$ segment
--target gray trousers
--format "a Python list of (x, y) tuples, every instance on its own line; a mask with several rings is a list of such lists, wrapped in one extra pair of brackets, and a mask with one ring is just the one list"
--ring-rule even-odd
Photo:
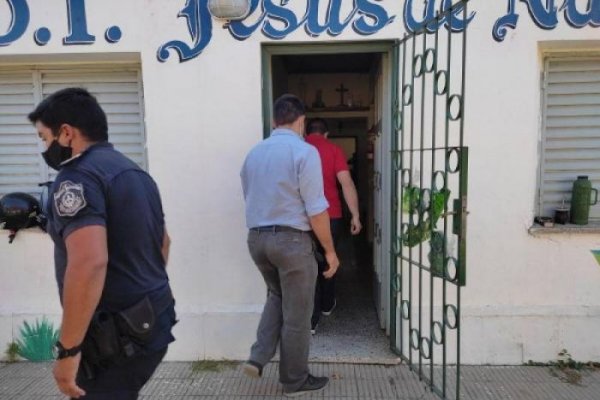
[(257, 331), (257, 339), (251, 349), (250, 360), (263, 365), (267, 364), (275, 354), (278, 342), (280, 344), (280, 381), (287, 392), (299, 390), (309, 375), (308, 362), (310, 338), (310, 322), (313, 306), (317, 267), (313, 249), (313, 240), (308, 232), (262, 232), (250, 231), (248, 235), (248, 246), (251, 255), (263, 277), (268, 289), (267, 299)]

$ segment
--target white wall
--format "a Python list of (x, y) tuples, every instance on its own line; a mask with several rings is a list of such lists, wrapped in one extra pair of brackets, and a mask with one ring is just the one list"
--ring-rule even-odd
[[(169, 359), (246, 358), (265, 295), (264, 285), (246, 252), (243, 206), (238, 173), (245, 154), (262, 136), (260, 43), (269, 41), (258, 32), (245, 41), (236, 41), (215, 21), (212, 42), (199, 57), (184, 63), (177, 62), (175, 53), (165, 64), (156, 60), (157, 47), (171, 39), (189, 40), (185, 21), (175, 17), (184, 4), (183, 0), (88, 1), (88, 28), (97, 35), (97, 43), (89, 46), (63, 46), (58, 39), (67, 34), (65, 9), (47, 0), (29, 0), (33, 18), (23, 39), (0, 49), (0, 64), (17, 61), (16, 55), (34, 55), (37, 62), (44, 62), (46, 54), (77, 53), (76, 59), (84, 61), (89, 53), (105, 53), (108, 60), (117, 53), (139, 53), (144, 79), (147, 138), (150, 171), (160, 186), (173, 244), (169, 269), (181, 321), (176, 328), (177, 342), (170, 348)], [(492, 24), (506, 12), (506, 3), (473, 1), (477, 15), (469, 30), (466, 143), (471, 147), (468, 285), (463, 292), (463, 363), (503, 363), (518, 364), (531, 359), (539, 361), (554, 359), (561, 348), (567, 348), (576, 359), (600, 361), (600, 345), (593, 334), (600, 325), (600, 270), (589, 251), (600, 246), (599, 235), (557, 235), (535, 238), (528, 233), (534, 214), (540, 128), (539, 76), (542, 64), (540, 41), (583, 41), (600, 52), (597, 29), (574, 30), (562, 22), (555, 31), (542, 31), (532, 23), (523, 3), (518, 5), (521, 15), (518, 27), (500, 44), (491, 37)], [(7, 233), (0, 233), (0, 348), (10, 341), (22, 319), (48, 314), (58, 322), (60, 313), (52, 266), (52, 246), (49, 239), (37, 232), (21, 232), (13, 245), (8, 245)], [(334, 40), (397, 39), (403, 32), (400, 1), (381, 2), (397, 20), (376, 35), (364, 38), (349, 30)], [(35, 45), (31, 39), (35, 27), (49, 26), (54, 38), (45, 48)], [(121, 25), (124, 38), (117, 44), (106, 44), (102, 32), (110, 25)], [(326, 36), (311, 40), (301, 28), (285, 39), (290, 42), (333, 40)], [(8, 25), (5, 3), (0, 3), (0, 32)]]
[[(539, 41), (598, 39), (598, 31), (591, 29), (579, 30), (571, 29), (563, 22), (559, 30), (543, 31), (536, 27), (523, 9), (518, 27), (500, 44), (492, 42), (487, 31), (496, 17), (502, 13), (504, 5), (495, 3), (478, 8), (478, 16), (473, 25), (470, 38), (468, 70), (466, 141), (470, 147), (470, 176), (469, 257), (468, 284), (463, 299), (465, 362), (484, 363), (521, 363), (530, 359), (542, 361), (556, 359), (557, 352), (566, 347), (577, 360), (597, 360), (600, 356), (600, 346), (588, 335), (583, 334), (582, 325), (592, 333), (600, 322), (599, 314), (600, 296), (597, 290), (600, 279), (600, 270), (589, 250), (600, 247), (600, 235), (558, 235), (535, 237), (528, 234), (535, 208), (540, 132), (540, 75), (543, 65)], [(600, 50), (599, 42), (589, 42), (589, 47)]]

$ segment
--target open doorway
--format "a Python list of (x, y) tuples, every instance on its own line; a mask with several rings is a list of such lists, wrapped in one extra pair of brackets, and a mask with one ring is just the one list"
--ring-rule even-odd
[[(390, 111), (391, 85), (390, 46), (352, 48), (333, 45), (300, 47), (272, 46), (264, 54), (265, 72), (263, 90), (266, 121), (270, 121), (270, 103), (285, 92), (295, 94), (303, 100), (307, 108), (307, 121), (313, 118), (323, 118), (329, 127), (329, 140), (342, 148), (358, 193), (360, 214), (363, 230), (357, 237), (350, 234), (350, 214), (340, 189), (343, 208), (343, 227), (337, 247), (341, 265), (336, 281), (336, 296), (337, 306), (330, 316), (322, 316), (311, 344), (311, 361), (363, 362), (397, 362), (397, 357), (390, 350), (389, 340), (386, 334), (389, 305), (389, 252), (386, 259), (382, 233), (388, 203), (384, 199), (382, 183), (385, 179), (386, 147), (381, 134), (386, 127), (385, 120), (391, 120)], [(265, 124), (265, 133), (271, 127)]]

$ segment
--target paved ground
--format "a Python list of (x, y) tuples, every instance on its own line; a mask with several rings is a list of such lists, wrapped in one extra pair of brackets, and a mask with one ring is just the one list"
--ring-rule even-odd
[[(476, 400), (499, 399), (522, 400), (600, 400), (600, 372), (586, 371), (567, 373), (547, 367), (462, 367), (461, 399)], [(250, 379), (242, 375), (238, 366), (226, 366), (220, 371), (194, 371), (191, 363), (163, 363), (142, 393), (142, 399), (205, 400), (214, 399), (235, 400), (283, 399), (277, 379), (277, 364), (269, 364), (262, 379)], [(304, 398), (334, 399), (339, 400), (388, 399), (411, 400), (436, 400), (436, 396), (426, 390), (423, 385), (406, 366), (388, 366), (341, 364), (311, 364), (313, 373), (326, 375), (331, 378), (331, 383), (324, 391)], [(51, 364), (19, 363), (7, 365), (0, 363), (0, 400), (56, 400), (61, 399), (53, 384), (50, 373)]]

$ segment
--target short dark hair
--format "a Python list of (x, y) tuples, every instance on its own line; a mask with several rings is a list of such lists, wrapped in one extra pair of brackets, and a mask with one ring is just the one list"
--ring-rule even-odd
[(108, 141), (108, 127), (106, 115), (98, 103), (95, 97), (91, 95), (88, 91), (82, 88), (67, 88), (54, 93), (44, 100), (27, 117), (33, 124), (39, 121), (52, 130), (52, 133), (56, 136), (60, 127), (64, 124), (68, 124), (80, 130), (83, 135), (88, 139), (95, 142)]
[(305, 114), (305, 108), (303, 103), (297, 96), (290, 94), (284, 94), (275, 101), (274, 106), (274, 121), (276, 126), (287, 125), (292, 123)]
[(328, 126), (326, 121), (324, 119), (320, 118), (315, 118), (311, 120), (310, 120), (307, 126), (306, 132), (309, 134), (317, 133), (322, 134), (329, 132)]

